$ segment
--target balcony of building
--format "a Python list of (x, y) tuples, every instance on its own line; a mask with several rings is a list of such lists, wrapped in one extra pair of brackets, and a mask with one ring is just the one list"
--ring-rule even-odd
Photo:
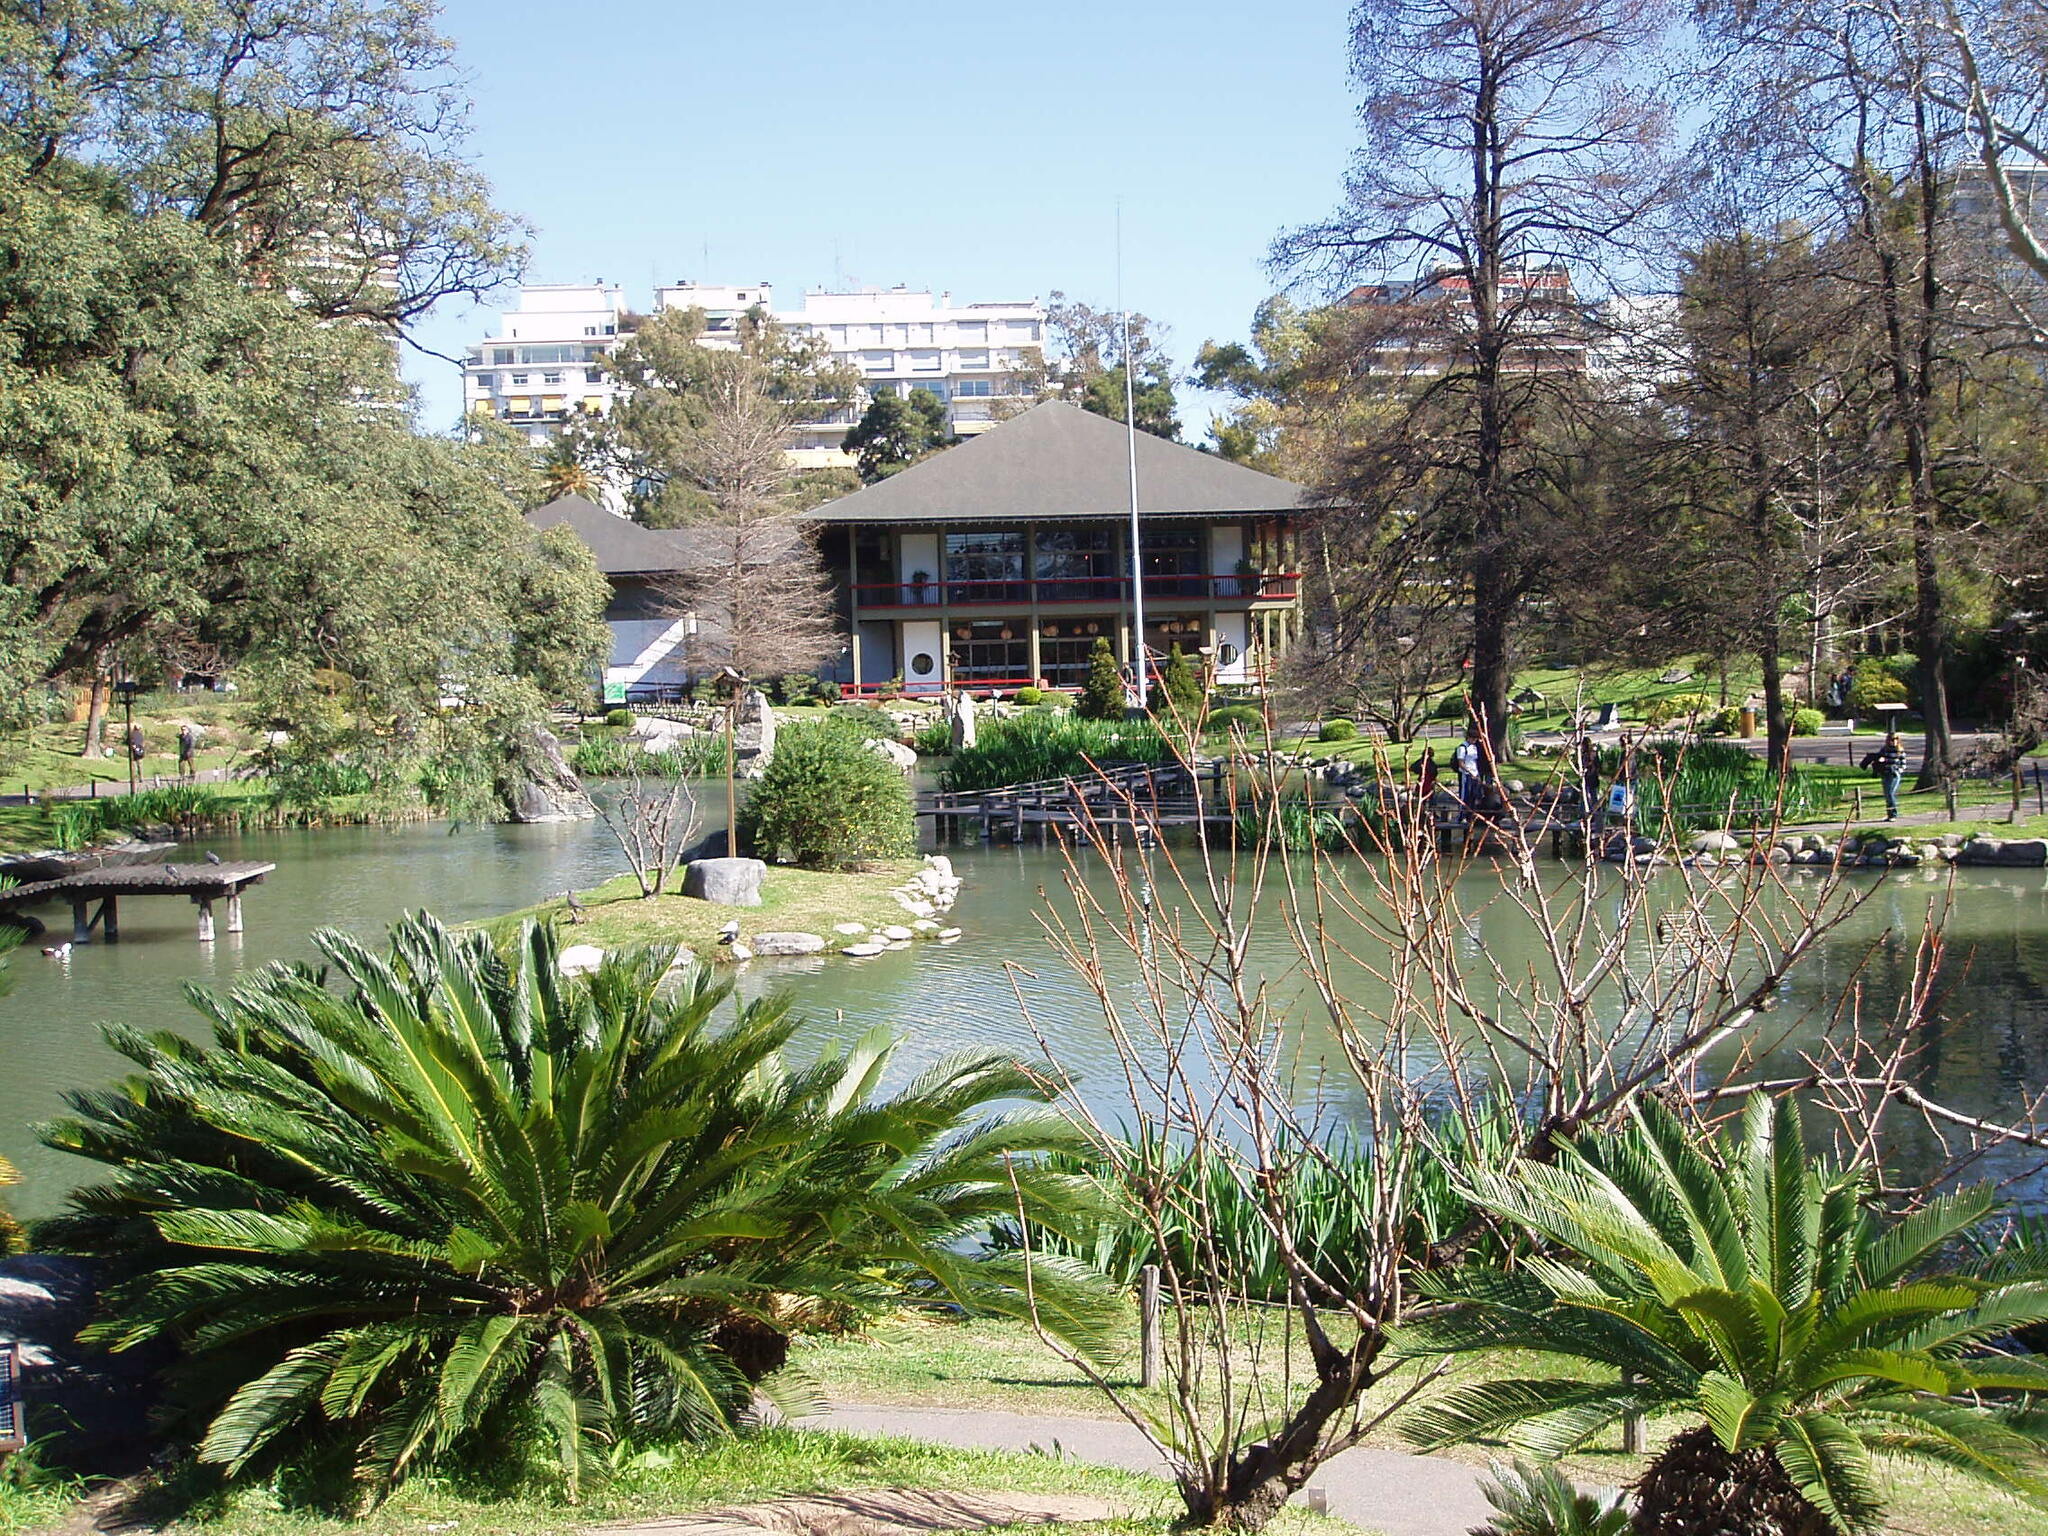
[[(1019, 609), (1117, 605), (1130, 601), (1130, 577), (1096, 576), (987, 579), (939, 579), (855, 584), (852, 588), (855, 605), (864, 614), (944, 610), (950, 613), (976, 609)], [(1143, 581), (1146, 602), (1191, 602), (1227, 605), (1292, 604), (1299, 596), (1299, 572), (1234, 574), (1148, 574)]]

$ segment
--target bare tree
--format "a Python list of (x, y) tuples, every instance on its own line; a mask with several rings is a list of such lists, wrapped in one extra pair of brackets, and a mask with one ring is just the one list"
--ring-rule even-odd
[(1578, 295), (1593, 276), (1584, 263), (1600, 260), (1663, 199), (1664, 108), (1638, 87), (1641, 55), (1658, 41), (1663, 15), (1654, 0), (1556, 0), (1530, 5), (1481, 0), (1366, 0), (1355, 9), (1350, 56), (1366, 137), (1348, 173), (1345, 203), (1331, 219), (1285, 236), (1274, 246), (1277, 263), (1352, 292), (1351, 386), (1383, 399), (1382, 428), (1333, 485), (1331, 498), (1402, 534), (1383, 543), (1470, 597), (1473, 700), (1497, 755), (1505, 751), (1511, 641), (1518, 612), (1542, 579), (1545, 469), (1529, 442), (1536, 420), (1583, 375), (1586, 340)]
[[(1559, 1140), (1604, 1126), (1642, 1094), (1709, 1109), (1727, 1092), (1802, 1091), (1835, 1107), (1841, 1137), (1868, 1136), (1879, 1106), (1902, 1107), (1988, 1145), (2036, 1133), (1951, 1112), (1920, 1089), (1886, 1039), (1924, 1038), (1930, 988), (1910, 986), (1891, 1032), (1820, 1006), (1820, 1043), (1802, 1046), (1816, 1020), (1784, 1006), (1790, 979), (1871, 893), (1827, 871), (1805, 886), (1772, 857), (1774, 814), (1760, 807), (1754, 857), (1696, 869), (1630, 861), (1607, 873), (1573, 862), (1545, 867), (1510, 829), (1487, 861), (1438, 853), (1430, 815), (1381, 762), (1382, 802), (1345, 853), (1290, 846), (1283, 780), (1254, 768), (1224, 791), (1237, 836), (1195, 848), (1114, 836), (1116, 824), (1147, 823), (1145, 802), (1133, 795), (1084, 831), (1065, 897), (1046, 916), (1051, 946), (1092, 992), (1117, 1055), (1118, 1103), (1091, 1111), (1073, 1097), (1105, 1159), (1105, 1183), (1127, 1212), (1121, 1229), (1162, 1272), (1163, 1402), (1064, 1350), (1172, 1467), (1191, 1526), (1257, 1530), (1324, 1465), (1431, 1386), (1399, 1359), (1393, 1338), (1425, 1275), (1492, 1239), (1483, 1217), (1457, 1196), (1462, 1170), (1551, 1157)], [(1532, 937), (1512, 960), (1473, 940), (1504, 917)], [(1255, 939), (1279, 931), (1283, 957), (1256, 961)], [(1649, 825), (1668, 844), (1684, 831), (1675, 813)]]
[(661, 895), (668, 876), (695, 839), (701, 824), (696, 798), (681, 774), (655, 779), (651, 784), (637, 768), (625, 780), (592, 799), (601, 823), (624, 855), (643, 899)]
[(745, 317), (732, 346), (706, 344), (702, 311), (665, 311), (646, 320), (611, 365), (632, 390), (616, 411), (611, 433), (635, 479), (654, 487), (642, 504), (653, 520), (676, 529), (687, 567), (666, 593), (675, 611), (695, 617), (690, 661), (701, 668), (730, 667), (752, 678), (808, 671), (837, 651), (841, 642), (831, 590), (800, 508), (798, 477), (789, 455), (799, 424), (840, 411), (855, 385), (817, 338), (794, 336), (763, 314)]

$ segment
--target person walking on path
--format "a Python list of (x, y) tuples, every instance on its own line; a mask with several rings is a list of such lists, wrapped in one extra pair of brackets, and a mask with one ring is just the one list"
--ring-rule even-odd
[(1873, 770), (1878, 774), (1887, 809), (1886, 821), (1896, 821), (1899, 815), (1898, 796), (1906, 766), (1906, 755), (1897, 733), (1888, 731), (1879, 747), (1864, 757), (1861, 764), (1866, 771)]
[(1437, 763), (1433, 749), (1426, 749), (1416, 763), (1416, 779), (1418, 804), (1426, 809), (1437, 793), (1439, 773)]
[(200, 728), (188, 720), (180, 725), (177, 740), (177, 753), (178, 775), (181, 780), (189, 778), (196, 779), (196, 753), (201, 733)]

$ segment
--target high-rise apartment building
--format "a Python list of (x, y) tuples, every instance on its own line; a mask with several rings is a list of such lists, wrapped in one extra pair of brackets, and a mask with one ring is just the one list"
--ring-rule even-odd
[[(656, 310), (702, 310), (706, 344), (732, 340), (745, 313), (761, 308), (791, 329), (820, 337), (835, 357), (861, 377), (863, 398), (803, 425), (790, 449), (804, 467), (851, 462), (839, 444), (869, 398), (926, 388), (945, 403), (956, 434), (974, 436), (1035, 395), (1043, 370), (1045, 310), (1040, 301), (955, 305), (950, 296), (900, 287), (846, 292), (809, 291), (796, 310), (776, 311), (772, 286), (681, 282), (654, 290)], [(620, 388), (600, 362), (636, 324), (617, 285), (534, 285), (521, 289), (518, 307), (501, 316), (501, 333), (470, 348), (465, 367), (466, 408), (497, 416), (541, 444), (577, 412), (607, 412)]]

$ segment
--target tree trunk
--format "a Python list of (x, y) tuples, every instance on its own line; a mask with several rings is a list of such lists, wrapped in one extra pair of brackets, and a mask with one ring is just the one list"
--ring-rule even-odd
[(1766, 761), (1773, 773), (1784, 774), (1790, 766), (1791, 719), (1786, 704), (1782, 663), (1778, 651), (1779, 630), (1775, 621), (1765, 624), (1763, 638), (1759, 650), (1766, 715)]
[(1743, 1536), (1841, 1536), (1833, 1522), (1798, 1491), (1769, 1446), (1730, 1454), (1708, 1428), (1703, 1425), (1679, 1434), (1654, 1458), (1633, 1487), (1636, 1506), (1633, 1523), (1636, 1536), (1717, 1536), (1736, 1532)]
[(110, 699), (109, 677), (105, 672), (94, 669), (89, 686), (88, 709), (85, 723), (82, 756), (87, 759), (100, 759), (105, 755), (104, 740), (104, 726)]

